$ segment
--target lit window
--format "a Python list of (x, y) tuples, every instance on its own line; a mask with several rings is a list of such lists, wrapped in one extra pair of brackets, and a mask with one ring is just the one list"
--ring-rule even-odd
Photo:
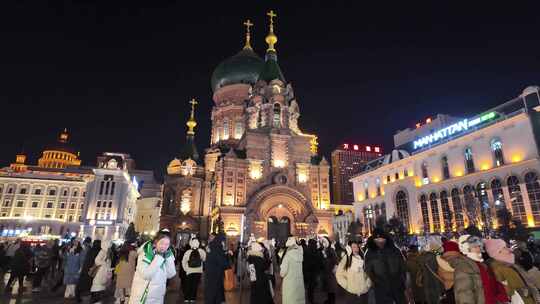
[(358, 145), (354, 145), (353, 148), (354, 150), (358, 150), (359, 149)]
[(279, 104), (277, 103), (275, 104), (274, 105), (274, 110), (273, 123), (274, 127), (279, 128), (281, 127), (281, 108)]
[(374, 150), (374, 151), (378, 153), (379, 151), (380, 153), (380, 148), (379, 147), (375, 147)]
[(367, 152), (371, 152), (371, 147), (370, 146), (366, 146), (366, 150)]
[(441, 163), (442, 167), (443, 177), (444, 179), (448, 179), (450, 178), (450, 174), (449, 169), (448, 160), (447, 156), (443, 156), (441, 159)]
[(500, 140), (498, 139), (493, 139), (491, 142), (491, 148), (493, 152), (495, 164), (495, 166), (499, 166), (504, 165), (504, 157), (502, 148), (502, 144)]
[(228, 120), (225, 120), (223, 123), (223, 139), (226, 140), (229, 138), (229, 124)]
[(466, 169), (467, 173), (472, 173), (476, 170), (475, 169), (474, 163), (472, 150), (469, 146), (468, 148), (466, 148), (464, 153), (465, 159)]
[(421, 166), (422, 178), (424, 179), (424, 183), (426, 183), (425, 181), (429, 179), (428, 172), (428, 167), (426, 162), (423, 162)]
[(242, 137), (243, 131), (243, 123), (240, 121), (239, 121), (235, 123), (235, 136), (234, 134), (235, 139), (240, 139)]

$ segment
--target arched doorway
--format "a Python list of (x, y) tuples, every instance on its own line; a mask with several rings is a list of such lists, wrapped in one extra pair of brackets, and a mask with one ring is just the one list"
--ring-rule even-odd
[(263, 189), (254, 195), (251, 199), (246, 210), (247, 222), (247, 234), (253, 233), (257, 237), (283, 239), (284, 242), (289, 235), (294, 235), (303, 237), (315, 233), (318, 225), (318, 220), (313, 214), (313, 210), (308, 200), (298, 191), (289, 187), (281, 185), (273, 185)]

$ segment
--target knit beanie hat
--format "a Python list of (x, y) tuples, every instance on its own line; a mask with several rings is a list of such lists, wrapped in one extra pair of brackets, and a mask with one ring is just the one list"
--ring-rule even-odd
[(510, 253), (506, 251), (502, 252), (500, 251), (504, 248), (507, 247), (507, 246), (504, 240), (498, 239), (488, 239), (484, 241), (484, 243), (486, 251), (490, 257), (496, 260), (512, 264), (514, 264), (515, 261), (515, 257), (513, 253)]
[(458, 243), (457, 243), (453, 241), (445, 241), (442, 246), (443, 246), (444, 252), (460, 252), (459, 246)]

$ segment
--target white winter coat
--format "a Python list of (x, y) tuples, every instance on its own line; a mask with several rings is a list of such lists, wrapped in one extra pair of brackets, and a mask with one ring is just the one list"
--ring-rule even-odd
[(371, 285), (371, 282), (368, 277), (364, 270), (364, 262), (362, 258), (353, 254), (350, 267), (346, 270), (345, 267), (347, 261), (347, 257), (342, 258), (338, 266), (336, 273), (336, 279), (338, 284), (348, 292), (355, 295), (359, 296), (363, 294), (367, 293)]
[(131, 288), (131, 295), (129, 300), (129, 304), (140, 304), (143, 294), (148, 283), (149, 283), (148, 293), (145, 304), (163, 304), (166, 291), (166, 281), (176, 275), (175, 260), (173, 255), (165, 259), (160, 255), (155, 255), (151, 263), (147, 264), (143, 261), (145, 255), (143, 250), (139, 250), (137, 265)]
[[(191, 253), (194, 250), (190, 249), (185, 252), (185, 253), (182, 259), (182, 266), (187, 275), (188, 275), (192, 273), (202, 273), (203, 271), (203, 266), (201, 262), (201, 267), (194, 267), (196, 268), (189, 267), (188, 263)], [(200, 255), (201, 259), (203, 263), (206, 259), (206, 252), (199, 248), (197, 249)]]
[(288, 248), (282, 261), (280, 269), (280, 274), (283, 279), (282, 282), (282, 304), (301, 304), (305, 303), (305, 293), (303, 273), (302, 269), (303, 253), (302, 247), (295, 245)]
[(91, 292), (97, 292), (105, 290), (112, 276), (111, 262), (107, 255), (108, 249), (104, 249), (102, 248), (98, 254), (95, 259), (95, 264), (100, 266), (95, 276), (92, 281)]

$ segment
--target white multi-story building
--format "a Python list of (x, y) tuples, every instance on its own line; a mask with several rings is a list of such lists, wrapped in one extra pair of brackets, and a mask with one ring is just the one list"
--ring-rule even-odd
[(134, 221), (137, 206), (136, 201), (140, 195), (136, 179), (128, 171), (134, 166), (134, 162), (128, 154), (114, 153), (103, 153), (102, 157), (98, 157), (98, 167), (93, 170), (95, 177), (87, 186), (87, 193), (85, 202), (84, 217), (82, 220), (81, 231), (81, 236), (89, 236), (95, 239), (110, 239), (114, 240), (123, 239), (126, 230), (130, 223)]
[[(480, 227), (497, 226), (496, 210), (505, 206), (514, 217), (530, 227), (540, 227), (540, 158), (538, 142), (540, 138), (540, 100), (537, 87), (529, 87), (518, 97), (497, 107), (467, 119), (449, 119), (447, 123), (439, 125), (427, 134), (420, 134), (410, 137), (415, 132), (409, 129), (401, 132), (407, 132), (406, 136), (395, 135), (400, 145), (390, 154), (368, 163), (364, 171), (351, 179), (355, 195), (355, 217), (362, 221), (367, 234), (373, 226), (377, 216), (400, 217), (411, 233), (432, 232), (459, 230), (472, 223)], [(412, 139), (405, 144), (402, 139), (408, 137)]]
[(16, 156), (16, 161), (8, 167), (0, 169), (0, 237), (10, 237), (32, 235), (58, 237), (79, 232), (87, 183), (93, 179), (93, 172), (89, 169), (79, 167), (80, 163), (77, 153), (67, 144), (69, 135), (65, 129), (59, 136), (56, 144), (46, 147), (42, 154), (38, 166), (27, 165), (25, 153), (21, 153)]

